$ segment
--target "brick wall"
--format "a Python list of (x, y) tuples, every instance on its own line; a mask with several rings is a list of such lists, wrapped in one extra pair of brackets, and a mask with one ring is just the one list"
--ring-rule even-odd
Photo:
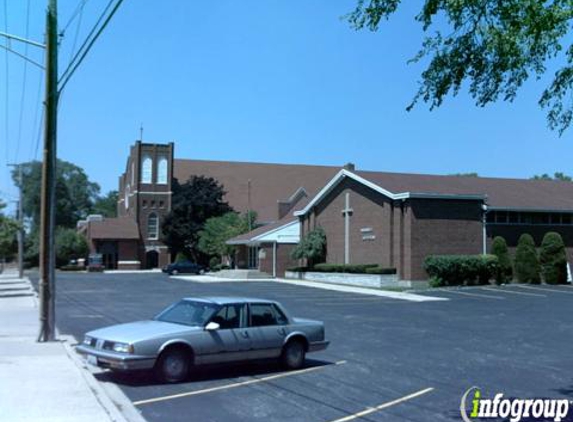
[(420, 199), (409, 200), (411, 213), (411, 269), (410, 280), (426, 280), (427, 276), (423, 268), (423, 262), (428, 255), (454, 254), (480, 254), (482, 250), (482, 220), (481, 201)]

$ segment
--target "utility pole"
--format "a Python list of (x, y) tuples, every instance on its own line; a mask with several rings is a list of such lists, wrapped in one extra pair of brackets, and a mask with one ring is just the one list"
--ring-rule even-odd
[(40, 330), (38, 342), (55, 341), (55, 258), (54, 237), (55, 215), (55, 190), (57, 135), (58, 78), (58, 62), (57, 0), (49, 0), (46, 19), (46, 69), (45, 114), (43, 160), (42, 174), (41, 205), (40, 252), (40, 277), (39, 288), (40, 310)]
[(17, 217), (19, 224), (19, 229), (17, 234), (18, 250), (18, 264), (19, 278), (23, 278), (23, 246), (24, 238), (23, 215), (23, 189), (22, 164), (8, 164), (9, 167), (17, 167), (18, 171), (19, 198), (18, 203)]

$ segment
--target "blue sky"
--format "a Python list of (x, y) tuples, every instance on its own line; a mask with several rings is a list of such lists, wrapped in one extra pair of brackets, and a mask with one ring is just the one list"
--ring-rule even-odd
[[(59, 157), (83, 167), (91, 179), (99, 183), (103, 192), (117, 188), (118, 177), (124, 169), (129, 147), (139, 136), (140, 123), (144, 125), (144, 141), (176, 142), (176, 158), (339, 165), (352, 161), (358, 169), (443, 174), (474, 171), (485, 176), (527, 177), (539, 173), (561, 171), (571, 174), (571, 130), (560, 138), (546, 127), (545, 114), (536, 104), (547, 78), (526, 84), (513, 104), (501, 103), (478, 109), (465, 91), (432, 112), (422, 103), (409, 113), (405, 109), (416, 90), (423, 64), (407, 65), (420, 46), (422, 31), (413, 19), (418, 2), (403, 2), (407, 6), (376, 33), (354, 31), (341, 17), (352, 10), (356, 0), (225, 0), (215, 1), (168, 0), (127, 0), (66, 88), (59, 110)], [(36, 154), (38, 127), (38, 90), (41, 72), (28, 64), (23, 106), (21, 110), (24, 64), (18, 57), (8, 57), (8, 117), (6, 121), (6, 71), (4, 50), (0, 52), (0, 198), (11, 199), (17, 194), (10, 182), (6, 162), (23, 161), (41, 157), (41, 142)], [(6, 0), (8, 32), (25, 35), (27, 0)], [(82, 41), (108, 0), (90, 0), (85, 5), (76, 45)], [(30, 0), (29, 38), (42, 40), (45, 0)], [(61, 42), (60, 69), (65, 69), (73, 46), (78, 19), (69, 26)], [(64, 25), (80, 0), (60, 0), (60, 27)], [(0, 0), (0, 31), (7, 23)], [(40, 61), (42, 57), (30, 48), (29, 55)]]

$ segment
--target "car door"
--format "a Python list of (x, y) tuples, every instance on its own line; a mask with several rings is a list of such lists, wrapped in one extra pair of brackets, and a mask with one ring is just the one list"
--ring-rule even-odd
[(285, 316), (280, 313), (272, 303), (258, 303), (254, 302), (249, 304), (249, 326), (248, 333), (251, 338), (252, 344), (252, 349), (250, 355), (251, 358), (274, 358), (280, 356), (285, 338), (287, 334), (287, 327), (288, 321)]
[(220, 325), (219, 329), (210, 331), (204, 331), (203, 336), (203, 342), (201, 358), (201, 363), (214, 363), (234, 361), (246, 359), (246, 354), (251, 348), (251, 338), (246, 334), (242, 328), (246, 326), (246, 320), (247, 312), (245, 304), (230, 304), (224, 306), (213, 316), (209, 322), (214, 322)]

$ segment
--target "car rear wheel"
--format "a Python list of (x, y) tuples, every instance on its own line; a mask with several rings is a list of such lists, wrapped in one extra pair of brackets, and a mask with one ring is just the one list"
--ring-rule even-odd
[(183, 348), (174, 348), (173, 349), (169, 349), (163, 352), (156, 363), (155, 370), (156, 376), (162, 381), (170, 383), (174, 383), (182, 381), (188, 377), (190, 368), (190, 356)]
[(281, 357), (281, 361), (284, 366), (288, 369), (298, 369), (302, 367), (304, 363), (305, 359), (305, 347), (302, 341), (298, 340), (291, 340), (284, 346)]
[(200, 275), (204, 275), (205, 274), (205, 270), (204, 269), (200, 269), (202, 270), (199, 270), (198, 274)]

